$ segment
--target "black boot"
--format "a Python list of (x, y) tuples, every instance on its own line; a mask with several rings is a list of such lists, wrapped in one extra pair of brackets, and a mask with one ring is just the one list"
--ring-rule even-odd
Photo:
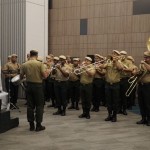
[(108, 117), (104, 119), (106, 120), (104, 121), (111, 121), (112, 119), (112, 111), (110, 110), (108, 110)]
[(73, 102), (70, 107), (67, 108), (69, 109), (75, 109), (74, 103)]
[(37, 123), (36, 128), (37, 133), (38, 132), (44, 130), (45, 130), (45, 126), (42, 126), (41, 123)]
[(127, 115), (127, 112), (125, 108), (122, 113), (123, 115)]
[(146, 124), (147, 122), (146, 117), (144, 116), (141, 117), (143, 118), (139, 121), (135, 123), (137, 124)]
[(60, 106), (57, 111), (58, 112), (53, 113), (53, 115), (61, 115), (62, 111)]
[(61, 113), (61, 116), (66, 116), (66, 107), (63, 107), (63, 109)]
[(86, 118), (86, 112), (85, 108), (83, 108), (83, 112), (80, 116), (79, 114), (79, 118)]
[(30, 122), (29, 125), (30, 123), (30, 131), (34, 131), (35, 129), (35, 127), (34, 122)]
[(75, 109), (78, 110), (79, 110), (78, 102), (76, 102), (76, 106)]
[(90, 119), (91, 118), (90, 115), (90, 109), (86, 109), (86, 119)]
[(117, 112), (115, 111), (113, 111), (112, 120), (110, 121), (115, 122), (117, 121)]
[(97, 109), (93, 106), (93, 109), (92, 107), (91, 112), (93, 112)]
[(95, 112), (99, 112), (99, 107), (96, 107), (95, 110)]
[(150, 117), (147, 117), (147, 124), (145, 125), (150, 126)]

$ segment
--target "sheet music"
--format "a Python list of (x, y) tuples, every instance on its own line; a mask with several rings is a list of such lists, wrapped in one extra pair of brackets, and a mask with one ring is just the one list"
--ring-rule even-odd
[(1, 74), (1, 59), (0, 61), (0, 91), (2, 91), (2, 87)]

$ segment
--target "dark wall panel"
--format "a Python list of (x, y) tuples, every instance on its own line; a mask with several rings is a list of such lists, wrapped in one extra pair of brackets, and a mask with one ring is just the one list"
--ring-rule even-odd
[(134, 1), (133, 4), (133, 15), (146, 14), (150, 14), (150, 0), (136, 0), (138, 1)]

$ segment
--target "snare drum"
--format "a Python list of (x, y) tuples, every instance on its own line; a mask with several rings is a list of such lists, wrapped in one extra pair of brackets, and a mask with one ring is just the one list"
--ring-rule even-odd
[(11, 79), (11, 82), (15, 85), (19, 85), (21, 80), (20, 79), (20, 75), (17, 75)]

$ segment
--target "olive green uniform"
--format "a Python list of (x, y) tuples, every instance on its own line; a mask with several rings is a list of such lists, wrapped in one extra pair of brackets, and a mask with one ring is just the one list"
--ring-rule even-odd
[(115, 118), (117, 114), (118, 105), (120, 97), (120, 72), (113, 62), (109, 62), (111, 63), (107, 63), (105, 78), (106, 82), (105, 89), (106, 100), (108, 112), (109, 116), (111, 116), (113, 112), (113, 117)]
[(70, 105), (74, 108), (78, 109), (78, 105), (80, 97), (80, 77), (74, 73), (74, 70), (80, 68), (77, 66), (78, 67), (71, 66), (71, 71), (70, 69), (71, 72), (69, 76), (69, 83), (70, 93), (71, 101), (72, 105)]
[[(68, 84), (67, 80), (68, 82), (69, 77), (65, 77), (57, 67), (55, 76), (54, 89), (56, 97), (56, 104), (59, 112), (63, 111), (64, 112), (66, 111), (67, 101), (67, 96)], [(69, 66), (66, 64), (63, 65), (65, 66), (61, 66), (62, 71), (63, 70), (69, 74), (69, 70), (70, 70)]]
[[(93, 86), (93, 96), (92, 100), (93, 106), (92, 111), (97, 111), (95, 112), (99, 111), (100, 103), (101, 101), (104, 105), (105, 103), (105, 82), (104, 77), (105, 69), (101, 69), (99, 68), (96, 72), (95, 77), (94, 75)], [(100, 72), (104, 74), (102, 74), (98, 73)]]
[[(127, 107), (127, 98), (125, 94), (127, 90), (129, 87), (129, 85), (128, 80), (131, 74), (129, 71), (129, 73), (122, 71), (121, 70), (121, 74), (120, 87), (120, 99), (119, 110), (122, 111), (123, 111), (123, 113), (126, 111)], [(130, 68), (131, 69), (132, 68), (132, 64), (131, 61), (130, 61), (126, 59), (120, 62), (127, 67), (129, 69)]]
[(93, 75), (94, 76), (90, 76), (85, 72), (83, 72), (80, 77), (80, 84), (81, 82), (80, 88), (80, 92), (82, 103), (83, 114), (87, 114), (88, 116), (91, 106), (92, 96), (92, 92), (93, 88), (92, 85), (95, 73), (96, 72), (94, 67), (92, 64), (88, 67), (91, 68), (90, 71)]
[[(21, 73), (22, 75), (26, 75), (27, 87), (27, 116), (28, 122), (34, 122), (35, 119), (36, 121), (36, 122), (40, 124), (42, 122), (43, 118), (44, 99), (43, 86), (42, 82), (43, 82), (42, 72), (43, 74), (45, 71), (45, 69), (44, 64), (36, 60), (32, 59), (28, 61), (21, 66)], [(34, 113), (35, 111), (35, 115)]]
[(5, 64), (3, 70), (8, 71), (8, 74), (5, 74), (5, 83), (7, 92), (9, 92), (10, 96), (10, 102), (14, 104), (14, 106), (17, 102), (18, 96), (18, 87), (19, 87), (18, 85), (14, 85), (11, 81), (12, 78), (19, 74), (20, 66), (20, 64), (16, 63), (9, 62)]
[(145, 75), (143, 77), (139, 82), (138, 91), (138, 100), (141, 114), (142, 118), (143, 119), (148, 121), (148, 122), (150, 126), (150, 72), (148, 71), (144, 72)]

